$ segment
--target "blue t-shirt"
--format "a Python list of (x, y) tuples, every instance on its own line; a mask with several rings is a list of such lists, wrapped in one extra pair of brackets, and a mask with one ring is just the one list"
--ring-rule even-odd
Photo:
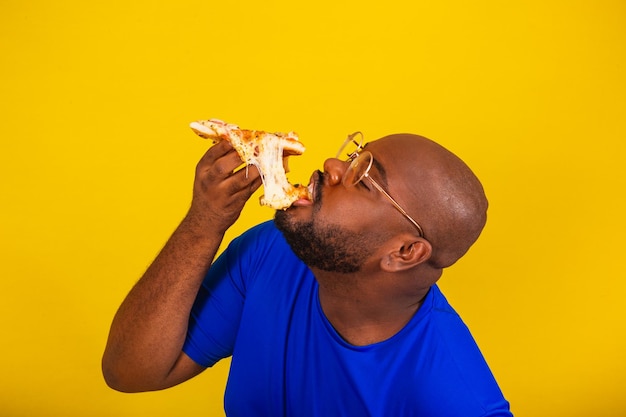
[(212, 266), (199, 293), (191, 315), (188, 336), (183, 351), (198, 363), (208, 368), (224, 357), (233, 355), (225, 396), (225, 410), (228, 417), (281, 416), (314, 417), (408, 416), (431, 417), (496, 417), (510, 416), (509, 407), (468, 329), (436, 286), (432, 287), (419, 310), (405, 327), (389, 339), (369, 346), (353, 346), (342, 339), (324, 315), (319, 302), (317, 282), (308, 267), (295, 256), (273, 222), (265, 222), (236, 238)]

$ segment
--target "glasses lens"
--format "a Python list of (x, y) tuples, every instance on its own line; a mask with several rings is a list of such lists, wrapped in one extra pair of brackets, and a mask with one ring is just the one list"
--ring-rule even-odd
[(348, 136), (340, 148), (335, 157), (341, 159), (346, 158), (350, 159), (354, 158), (354, 153), (360, 151), (362, 146), (363, 138), (363, 134), (360, 132), (354, 132)]
[(369, 171), (371, 167), (373, 162), (373, 158), (371, 153), (366, 151), (367, 152), (360, 153), (351, 163), (349, 167), (344, 174), (342, 181), (345, 186), (354, 186), (366, 176)]

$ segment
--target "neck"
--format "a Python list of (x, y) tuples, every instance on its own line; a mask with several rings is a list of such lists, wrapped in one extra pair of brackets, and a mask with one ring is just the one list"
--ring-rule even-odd
[(359, 346), (367, 345), (383, 341), (391, 337), (401, 330), (410, 320), (419, 308), (429, 288), (416, 288), (414, 279), (408, 280), (382, 273), (375, 276), (363, 274), (338, 274), (319, 271), (314, 271), (319, 284), (319, 291), (320, 303), (327, 318), (339, 334), (349, 343)]

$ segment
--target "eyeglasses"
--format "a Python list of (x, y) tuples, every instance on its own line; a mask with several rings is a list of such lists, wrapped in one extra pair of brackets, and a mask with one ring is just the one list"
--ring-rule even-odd
[(348, 157), (347, 161), (352, 162), (343, 175), (342, 182), (344, 186), (351, 187), (356, 185), (365, 178), (369, 180), (375, 188), (383, 194), (401, 214), (409, 220), (417, 229), (420, 237), (424, 238), (424, 233), (422, 228), (374, 179), (369, 176), (369, 172), (373, 164), (373, 155), (368, 151), (363, 151), (363, 134), (360, 132), (356, 132), (349, 135), (342, 145), (337, 153), (336, 158), (339, 158), (350, 146), (355, 145), (356, 147), (353, 151), (346, 154)]

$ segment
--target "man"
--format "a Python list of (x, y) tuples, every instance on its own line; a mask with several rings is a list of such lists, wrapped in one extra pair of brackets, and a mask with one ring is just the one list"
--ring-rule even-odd
[(360, 147), (357, 134), (348, 139), (347, 160), (331, 158), (311, 178), (312, 201), (299, 200), (289, 209), (277, 212), (274, 221), (259, 225), (232, 242), (227, 250), (213, 262), (226, 230), (236, 221), (246, 201), (261, 183), (257, 169), (237, 169), (242, 162), (225, 140), (208, 150), (197, 166), (191, 208), (158, 256), (126, 298), (114, 319), (103, 359), (103, 373), (110, 387), (127, 392), (164, 389), (185, 381), (225, 357), (233, 356), (225, 397), (226, 414), (230, 416), (484, 416), (510, 416), (509, 407), (467, 328), (435, 285), (443, 270), (459, 259), (477, 239), (486, 221), (487, 202), (480, 182), (460, 159), (433, 141), (414, 135), (397, 133)]

